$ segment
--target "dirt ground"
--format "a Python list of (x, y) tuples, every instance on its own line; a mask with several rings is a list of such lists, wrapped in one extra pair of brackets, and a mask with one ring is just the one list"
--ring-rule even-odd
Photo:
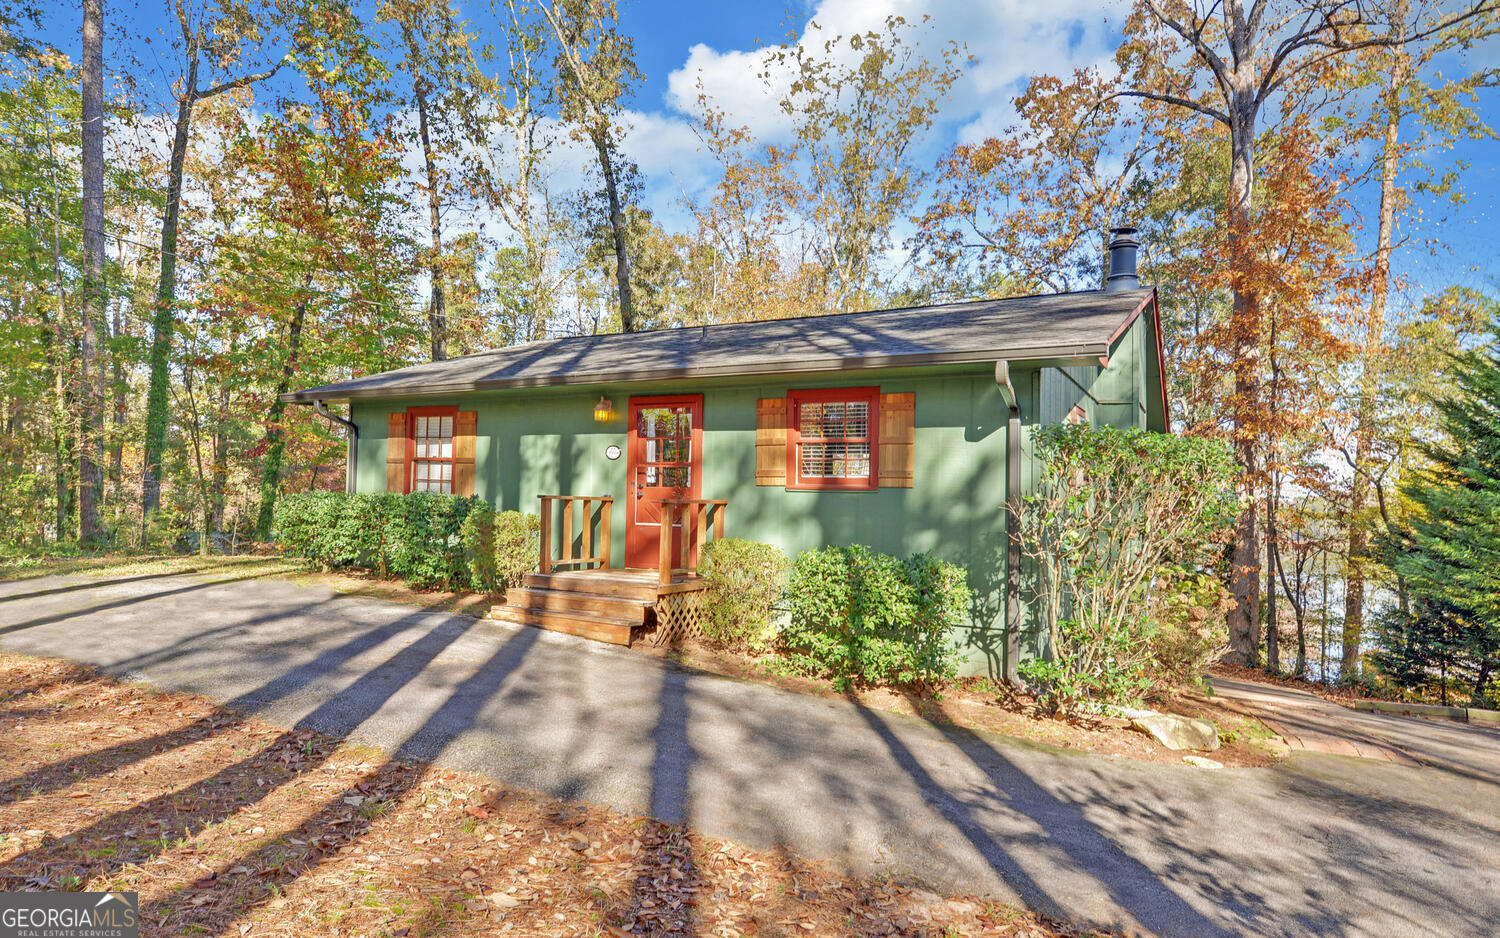
[(251, 720), (202, 698), (121, 684), (67, 662), (0, 654), (0, 888), (138, 891), (145, 935), (305, 936), (570, 935), (988, 935), (1036, 938), (1082, 934), (1067, 925), (981, 899), (938, 896), (893, 883), (846, 878), (788, 853), (758, 853), (644, 818), (556, 801), (531, 791), (498, 789), (481, 777), (399, 760), (308, 731), (289, 731)]

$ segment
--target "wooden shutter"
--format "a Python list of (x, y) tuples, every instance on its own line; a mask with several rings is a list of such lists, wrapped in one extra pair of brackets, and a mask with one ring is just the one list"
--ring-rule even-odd
[(755, 481), (757, 486), (785, 486), (787, 482), (787, 400), (783, 398), (758, 399), (756, 418), (756, 460)]
[(879, 431), (878, 484), (882, 487), (914, 487), (914, 394), (909, 393), (881, 394), (879, 402)]
[(407, 475), (406, 454), (407, 417), (404, 411), (388, 414), (386, 477), (386, 492), (401, 493), (405, 491)]
[(454, 427), (453, 452), (454, 463), (453, 470), (453, 491), (455, 495), (466, 496), (475, 494), (475, 464), (477, 421), (477, 412), (467, 411), (459, 411), (456, 416)]

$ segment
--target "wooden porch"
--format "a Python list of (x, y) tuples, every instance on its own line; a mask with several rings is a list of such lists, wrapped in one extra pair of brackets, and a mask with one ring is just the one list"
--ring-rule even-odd
[(704, 589), (698, 571), (703, 545), (724, 536), (726, 500), (678, 498), (660, 500), (658, 564), (655, 569), (624, 569), (611, 567), (613, 498), (609, 496), (542, 495), (541, 500), (541, 530), (537, 572), (525, 575), (522, 587), (507, 590), (504, 605), (491, 608), (489, 617), (627, 646), (648, 632), (662, 632), (661, 606), (677, 597)]

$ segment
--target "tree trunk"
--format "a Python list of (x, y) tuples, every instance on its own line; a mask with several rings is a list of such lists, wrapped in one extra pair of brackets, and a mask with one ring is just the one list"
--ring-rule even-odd
[[(53, 451), (56, 539), (62, 539), (67, 529), (71, 508), (71, 488), (68, 468), (71, 464), (66, 437), (68, 406), (67, 391), (68, 349), (64, 325), (66, 293), (61, 271), (60, 200), (53, 174), (53, 220), (52, 271), (57, 309), (54, 316), (47, 313), (45, 304), (37, 303), (42, 322), (49, 326), (49, 361), (52, 371), (51, 427)], [(31, 206), (29, 200), (23, 206), (23, 217), (26, 229), (30, 232), (32, 220)], [(28, 251), (34, 255), (36, 239), (27, 238)], [(49, 132), (49, 159), (55, 161)]]
[(1406, 80), (1403, 60), (1398, 59), (1385, 92), (1387, 118), (1381, 163), (1381, 181), (1374, 277), (1362, 357), (1362, 371), (1356, 408), (1354, 475), (1350, 491), (1345, 610), (1343, 627), (1341, 673), (1350, 677), (1358, 674), (1360, 647), (1364, 624), (1365, 579), (1362, 567), (1369, 546), (1364, 513), (1369, 497), (1369, 478), (1377, 418), (1375, 408), (1388, 297), (1399, 155), (1399, 93)]
[(1231, 663), (1252, 667), (1258, 665), (1259, 548), (1256, 492), (1259, 486), (1261, 466), (1257, 416), (1260, 389), (1261, 329), (1259, 303), (1251, 276), (1254, 247), (1251, 220), (1254, 173), (1254, 119), (1253, 90), (1235, 93), (1231, 132), (1232, 154), (1228, 242), (1233, 307), (1231, 328), (1234, 377), (1234, 395), (1231, 410), (1234, 450), (1240, 473), (1240, 494), (1245, 503), (1236, 526), (1232, 553), (1231, 591), (1235, 602), (1228, 615)]
[[(116, 514), (119, 510), (121, 490), (123, 486), (123, 454), (126, 418), (128, 413), (128, 390), (125, 371), (117, 345), (110, 364), (111, 412), (111, 430), (108, 450), (109, 460), (107, 473)], [(119, 304), (116, 304), (113, 326), (111, 330), (112, 337), (119, 339), (125, 335), (125, 317)]]
[(627, 333), (636, 332), (638, 327), (631, 289), (626, 224), (618, 192), (611, 152), (611, 145), (606, 132), (598, 130), (592, 134), (597, 150), (609, 205), (609, 218), (613, 234), (616, 260), (616, 279), (619, 296), (622, 330)]
[(1275, 581), (1278, 559), (1277, 531), (1276, 522), (1278, 480), (1273, 477), (1269, 486), (1266, 515), (1267, 520), (1266, 535), (1266, 629), (1265, 633), (1267, 670), (1273, 673), (1280, 672), (1278, 605), (1278, 591)]
[(99, 327), (106, 319), (104, 204), (103, 23), (103, 0), (83, 0), (81, 83), (81, 135), (84, 302), (80, 304), (81, 335), (79, 369), (80, 382), (79, 495), (80, 542), (86, 545), (97, 545), (104, 537), (99, 513), (103, 487), (102, 389), (106, 374), (104, 361), (99, 349)]
[[(270, 411), (266, 433), (266, 453), (263, 465), (261, 484), (261, 496), (257, 522), (257, 537), (264, 542), (270, 538), (276, 498), (279, 486), (281, 468), (285, 447), (285, 434), (282, 422), (285, 412), (285, 406), (280, 397), (289, 391), (297, 369), (300, 344), (308, 301), (305, 297), (295, 308), (289, 327), (287, 347), (288, 354)], [(310, 286), (310, 278), (303, 286)]]
[[(212, 524), (213, 529), (222, 532), (224, 528), (228, 479), (227, 451), (228, 445), (228, 429), (225, 417), (229, 407), (229, 383), (221, 381), (212, 439), (213, 457), (211, 472), (210, 497)], [(238, 336), (232, 335), (230, 349), (231, 358), (237, 354)]]
[(168, 184), (160, 237), (160, 272), (153, 318), (143, 464), (142, 525), (143, 545), (149, 535), (151, 517), (160, 507), (162, 460), (167, 440), (171, 350), (175, 329), (175, 265), (185, 160), (197, 87), (198, 52), (194, 39), (188, 39), (188, 67), (176, 120), (169, 166)]
[(1307, 679), (1307, 653), (1306, 616), (1309, 599), (1305, 573), (1308, 556), (1303, 554), (1298, 557), (1296, 572), (1296, 579), (1299, 601), (1295, 609), (1296, 615), (1296, 636), (1297, 646), (1295, 663), (1296, 675), (1299, 679)]
[(419, 135), (422, 146), (427, 178), (429, 218), (432, 257), (430, 266), (431, 296), (429, 312), (432, 361), (441, 361), (447, 359), (447, 322), (445, 308), (445, 285), (442, 258), (442, 245), (440, 221), (441, 198), (440, 181), (430, 140), (426, 86), (425, 78), (417, 76), (414, 81), (419, 123)]

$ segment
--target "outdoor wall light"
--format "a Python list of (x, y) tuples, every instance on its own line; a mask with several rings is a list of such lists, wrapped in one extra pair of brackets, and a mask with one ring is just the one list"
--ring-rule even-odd
[(594, 408), (594, 420), (599, 423), (607, 423), (613, 421), (616, 417), (616, 413), (613, 408), (612, 402), (609, 398), (601, 396)]

